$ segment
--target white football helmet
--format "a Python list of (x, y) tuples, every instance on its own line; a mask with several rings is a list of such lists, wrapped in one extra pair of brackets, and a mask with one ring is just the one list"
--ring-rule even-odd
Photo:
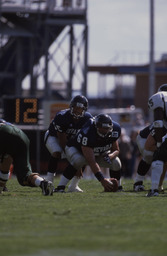
[(167, 91), (167, 84), (163, 84), (159, 87), (158, 92), (163, 91)]

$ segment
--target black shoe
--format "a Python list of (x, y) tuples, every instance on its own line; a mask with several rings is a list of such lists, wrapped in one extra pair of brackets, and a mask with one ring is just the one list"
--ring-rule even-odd
[(42, 181), (41, 182), (40, 186), (42, 190), (42, 194), (46, 196), (47, 196), (53, 195), (53, 192), (54, 188), (52, 182), (44, 180)]
[(136, 192), (140, 192), (145, 191), (143, 183), (143, 181), (137, 181), (139, 182), (135, 182), (133, 186), (133, 190)]
[(65, 193), (65, 186), (59, 186), (53, 190), (55, 191), (53, 192), (60, 193)]
[(4, 192), (8, 192), (9, 191), (7, 187), (5, 186), (4, 186), (2, 191)]
[(159, 195), (159, 191), (156, 189), (152, 190), (149, 190), (148, 194), (145, 195), (148, 197), (160, 196)]
[(116, 191), (120, 192), (124, 191), (122, 186), (118, 186), (118, 190)]

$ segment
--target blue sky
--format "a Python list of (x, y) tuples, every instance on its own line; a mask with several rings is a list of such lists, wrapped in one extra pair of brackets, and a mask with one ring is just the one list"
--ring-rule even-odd
[[(112, 65), (117, 64), (130, 64), (129, 62), (136, 64), (149, 61), (150, 43), (150, 0), (88, 0), (88, 14), (89, 36), (88, 61), (89, 65), (99, 64), (103, 65), (110, 64)], [(154, 0), (154, 47), (155, 59), (159, 60), (163, 53), (167, 53), (167, 0)], [(91, 95), (97, 96), (97, 78), (88, 76), (88, 82), (94, 84), (94, 86), (89, 87), (88, 93)]]
[[(88, 13), (89, 35), (89, 63), (94, 64), (92, 63), (108, 64), (114, 55), (114, 53), (121, 52), (125, 52), (130, 53), (134, 52), (139, 53), (148, 53), (150, 48), (150, 0), (88, 0)], [(154, 0), (154, 10), (155, 50), (156, 54), (160, 54), (167, 51), (167, 0)]]

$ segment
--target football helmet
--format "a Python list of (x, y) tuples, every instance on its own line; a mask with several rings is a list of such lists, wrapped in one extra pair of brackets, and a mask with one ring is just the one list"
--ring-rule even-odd
[(167, 91), (167, 84), (163, 84), (159, 87), (158, 92), (163, 91)]
[(70, 112), (73, 117), (77, 119), (78, 119), (84, 116), (85, 112), (86, 110), (87, 112), (88, 106), (88, 101), (86, 97), (82, 95), (78, 95), (73, 98), (72, 99), (70, 103)]
[(106, 137), (109, 133), (111, 133), (113, 129), (113, 125), (112, 120), (110, 116), (106, 114), (100, 114), (96, 116), (95, 119), (95, 124), (97, 131), (98, 135), (102, 137)]

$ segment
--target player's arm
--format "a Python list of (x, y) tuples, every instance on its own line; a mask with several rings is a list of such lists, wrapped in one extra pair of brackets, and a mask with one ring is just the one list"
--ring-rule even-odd
[(154, 111), (154, 120), (153, 124), (155, 131), (155, 139), (157, 143), (158, 148), (160, 146), (162, 142), (163, 132), (163, 126), (164, 112), (162, 108), (156, 108)]
[(110, 160), (111, 160), (118, 156), (120, 151), (118, 141), (114, 141), (112, 145), (111, 153), (109, 154)]
[(83, 147), (81, 147), (82, 151), (82, 152), (90, 167), (92, 171), (96, 177), (101, 183), (103, 187), (107, 190), (112, 190), (113, 185), (106, 179), (104, 177), (100, 169), (100, 167), (97, 162), (96, 162), (94, 153), (92, 148), (88, 147), (81, 146)]
[(154, 151), (157, 149), (156, 142), (154, 138), (151, 133), (150, 133), (147, 138), (147, 139), (145, 143), (145, 149), (148, 151), (156, 152)]

